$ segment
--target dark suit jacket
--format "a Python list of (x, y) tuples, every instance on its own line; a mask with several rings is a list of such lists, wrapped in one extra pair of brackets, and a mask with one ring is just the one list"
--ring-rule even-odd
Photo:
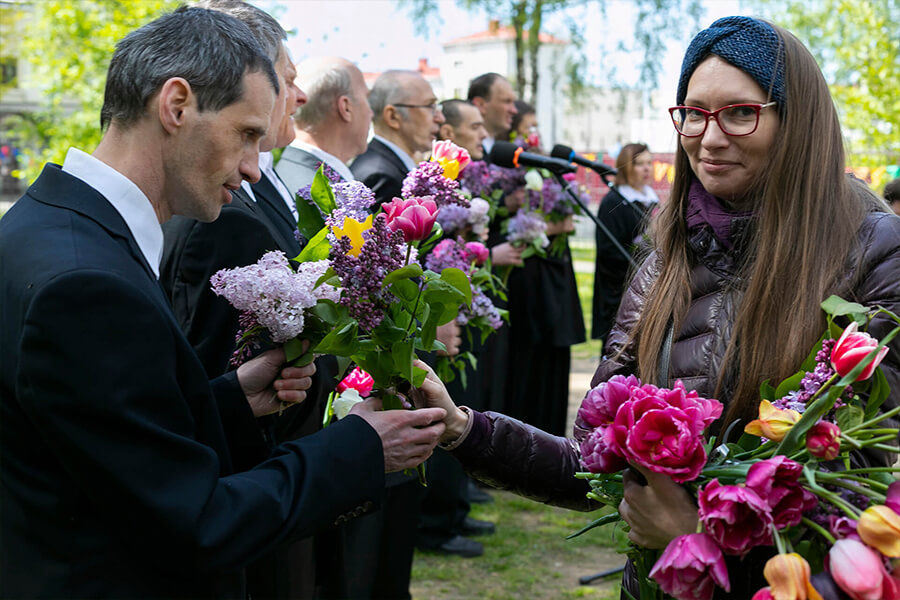
[(298, 255), (301, 249), (301, 245), (296, 238), (297, 222), (275, 185), (263, 172), (258, 183), (251, 185), (256, 201), (256, 206), (261, 210), (272, 230), (273, 235), (279, 246), (290, 259)]
[(122, 218), (98, 192), (54, 165), (50, 165), (0, 222), (0, 550), (0, 598), (199, 598), (243, 596), (241, 567), (278, 544), (301, 537), (376, 503), (384, 484), (381, 445), (377, 434), (360, 418), (350, 417), (314, 436), (281, 445), (271, 458), (250, 471), (235, 474), (226, 431), (236, 437), (248, 423), (247, 436), (259, 435), (233, 373), (210, 382)]
[(350, 166), (352, 172), (357, 179), (373, 190), (377, 203), (372, 210), (377, 209), (377, 205), (389, 202), (395, 197), (401, 197), (402, 183), (408, 172), (402, 160), (388, 146), (374, 138), (369, 144), (366, 152), (357, 157)]

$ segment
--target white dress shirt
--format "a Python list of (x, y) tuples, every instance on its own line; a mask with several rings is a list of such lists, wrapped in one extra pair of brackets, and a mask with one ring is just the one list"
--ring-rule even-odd
[(69, 148), (61, 170), (80, 179), (100, 193), (122, 217), (141, 251), (154, 273), (158, 277), (163, 245), (163, 234), (158, 218), (150, 201), (134, 182), (102, 161), (76, 148)]
[(308, 152), (337, 172), (346, 181), (355, 181), (355, 177), (345, 163), (335, 156), (322, 149), (299, 140), (295, 139), (290, 145), (298, 149)]
[(482, 146), (486, 155), (489, 154), (496, 140), (492, 137), (486, 137), (482, 142)]

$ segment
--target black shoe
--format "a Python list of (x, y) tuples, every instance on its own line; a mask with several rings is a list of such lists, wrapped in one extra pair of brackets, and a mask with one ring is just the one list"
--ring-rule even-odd
[(466, 517), (463, 522), (462, 527), (462, 534), (466, 536), (490, 535), (494, 533), (496, 529), (494, 523), (487, 521), (478, 520), (470, 517)]
[(467, 489), (467, 495), (469, 503), (475, 503), (484, 504), (494, 502), (494, 497), (473, 482), (469, 481)]
[(456, 535), (436, 547), (425, 549), (426, 551), (446, 555), (453, 555), (468, 558), (481, 556), (484, 551), (483, 545), (479, 542), (464, 537), (459, 535)]

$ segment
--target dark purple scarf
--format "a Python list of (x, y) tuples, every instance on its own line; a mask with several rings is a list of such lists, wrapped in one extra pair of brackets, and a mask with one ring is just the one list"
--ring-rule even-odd
[(721, 201), (705, 189), (698, 179), (694, 178), (691, 184), (686, 215), (686, 222), (689, 229), (700, 229), (705, 225), (710, 227), (714, 235), (725, 249), (731, 250), (734, 244), (732, 226), (734, 220), (742, 220), (752, 215), (753, 211), (734, 211), (727, 209)]

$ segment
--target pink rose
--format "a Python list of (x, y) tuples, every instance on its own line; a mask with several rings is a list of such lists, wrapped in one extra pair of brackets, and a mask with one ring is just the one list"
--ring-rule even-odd
[(856, 540), (850, 539), (842, 539), (836, 541), (829, 551), (826, 565), (832, 577), (839, 587), (854, 600), (882, 600), (883, 580), (887, 575), (879, 555), (864, 544)]
[(799, 478), (802, 472), (802, 465), (781, 455), (754, 463), (747, 472), (746, 487), (753, 490), (760, 497), (765, 500), (770, 508), (774, 523), (779, 529), (799, 524), (804, 513), (816, 507), (817, 500), (814, 494), (800, 485)]
[(629, 462), (643, 466), (655, 472), (669, 475), (674, 481), (681, 483), (696, 479), (706, 462), (707, 457), (702, 434), (706, 422), (715, 412), (709, 405), (685, 394), (679, 381), (674, 390), (659, 389), (649, 385), (631, 389), (631, 399), (621, 405), (616, 412), (612, 427), (616, 446)]
[[(854, 320), (844, 331), (832, 351), (831, 358), (831, 363), (836, 372), (842, 377), (850, 373), (878, 345), (878, 341), (866, 332), (859, 332), (857, 324)], [(884, 346), (878, 353), (869, 365), (865, 367), (855, 381), (861, 381), (869, 378), (888, 351), (888, 347)]]
[(363, 397), (367, 397), (372, 390), (374, 383), (374, 378), (359, 367), (356, 367), (336, 386), (335, 391), (339, 394), (350, 388), (355, 389)]
[(383, 204), (388, 226), (394, 231), (400, 230), (403, 234), (406, 242), (424, 240), (431, 234), (439, 209), (432, 198), (428, 196), (407, 199), (395, 198), (390, 202)]
[(727, 569), (722, 552), (709, 535), (702, 533), (679, 536), (670, 542), (649, 574), (665, 593), (681, 600), (711, 600), (716, 584), (729, 593), (730, 585)]
[(614, 440), (609, 429), (604, 426), (598, 426), (590, 432), (588, 436), (581, 442), (581, 462), (584, 468), (593, 473), (613, 473), (624, 470), (628, 465), (626, 461), (613, 450)]
[(772, 544), (770, 527), (773, 521), (768, 504), (752, 488), (733, 485), (722, 485), (714, 478), (698, 493), (699, 517), (706, 530), (726, 554), (743, 556), (753, 547)]
[(825, 460), (833, 460), (838, 456), (840, 448), (840, 428), (836, 424), (825, 421), (819, 421), (811, 427), (807, 433), (806, 440), (806, 446), (811, 456)]
[(479, 242), (469, 242), (465, 244), (466, 252), (469, 260), (473, 260), (479, 266), (486, 262), (490, 256), (490, 253), (487, 247), (483, 244)]
[(602, 382), (595, 387), (588, 391), (579, 409), (578, 414), (584, 422), (592, 426), (604, 425), (612, 422), (619, 407), (630, 398), (631, 388), (640, 387), (640, 381), (633, 375), (626, 376), (614, 375), (609, 380)]

